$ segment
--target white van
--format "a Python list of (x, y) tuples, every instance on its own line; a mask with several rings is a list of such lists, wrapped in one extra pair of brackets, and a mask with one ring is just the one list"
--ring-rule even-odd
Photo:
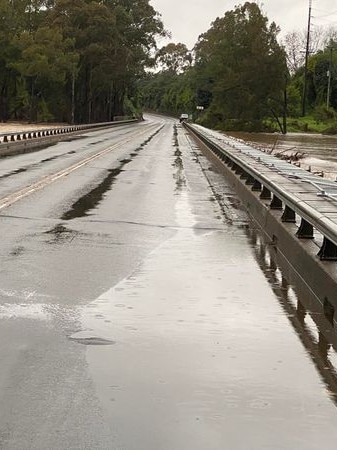
[(181, 114), (179, 121), (180, 119), (180, 123), (187, 121), (189, 119), (189, 115), (187, 114)]

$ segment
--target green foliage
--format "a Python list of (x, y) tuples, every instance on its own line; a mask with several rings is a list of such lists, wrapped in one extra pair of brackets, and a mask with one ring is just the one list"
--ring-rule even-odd
[(148, 0), (107, 0), (103, 1), (83, 0), (18, 0), (14, 2), (0, 0), (0, 120), (5, 120), (10, 117), (49, 120), (53, 118), (59, 121), (75, 120), (81, 122), (111, 120), (114, 115), (123, 115), (123, 108), (129, 103), (124, 101), (133, 92), (137, 81), (144, 73), (146, 66), (153, 64), (152, 54), (157, 36), (166, 34), (159, 16)]
[(336, 120), (336, 115), (337, 117), (335, 110), (332, 108), (328, 108), (325, 103), (320, 105), (316, 106), (314, 110), (313, 111), (313, 118), (316, 120), (317, 124), (319, 122), (328, 122), (334, 120)]
[(191, 55), (187, 48), (184, 44), (180, 43), (177, 44), (171, 43), (161, 48), (157, 53), (156, 58), (157, 64), (165, 71), (169, 71), (175, 74), (181, 73), (185, 71), (191, 65), (192, 59)]
[[(191, 67), (182, 48), (178, 51), (180, 44), (170, 44), (162, 49), (158, 55), (162, 71), (149, 77), (142, 85), (143, 89), (144, 106), (153, 110), (177, 114), (184, 112), (191, 113), (197, 122), (209, 127), (225, 130), (270, 131), (287, 131), (287, 119), (289, 126), (289, 130), (321, 132), (328, 129), (331, 133), (335, 128), (337, 104), (337, 42), (331, 39), (327, 47), (310, 55), (308, 63), (306, 109), (311, 116), (301, 119), (304, 87), (304, 58), (293, 60), (277, 42), (278, 28), (274, 23), (268, 24), (268, 19), (262, 13), (257, 3), (247, 2), (225, 13), (223, 17), (217, 18), (211, 25), (210, 29), (200, 36), (193, 50), (194, 60)], [(187, 64), (185, 71), (179, 70), (178, 55), (182, 55), (180, 64)], [(288, 49), (297, 51), (298, 42), (292, 42)], [(202, 106), (204, 111), (196, 110), (196, 106)], [(328, 77), (330, 73), (330, 83), (328, 92)], [(324, 106), (329, 102), (329, 109)]]
[(148, 75), (140, 84), (140, 88), (142, 91), (142, 103), (144, 108), (154, 111), (167, 113), (173, 115), (180, 115), (182, 111), (191, 114), (196, 110), (195, 93), (191, 85), (191, 76), (190, 72), (178, 75), (168, 71), (157, 74)]
[[(243, 127), (251, 129), (263, 128), (263, 119), (273, 114), (278, 114), (284, 110), (284, 92), (287, 74), (285, 53), (277, 42), (278, 27), (273, 23), (268, 27), (268, 20), (261, 12), (257, 3), (247, 2), (245, 4), (225, 13), (224, 17), (216, 19), (209, 30), (200, 36), (194, 49), (195, 55), (195, 66), (174, 79), (172, 73), (179, 74), (177, 59), (178, 45), (171, 44), (162, 49), (158, 58), (164, 69), (171, 74), (171, 78), (163, 78), (162, 74), (155, 75), (149, 82), (145, 95), (145, 105), (153, 109), (177, 113), (183, 111), (196, 113), (196, 106), (202, 106), (205, 112), (198, 117), (198, 122), (215, 127)], [(188, 63), (186, 50), (181, 48), (181, 64)], [(161, 92), (159, 96), (153, 96), (153, 90)]]
[(38, 107), (37, 116), (37, 121), (40, 122), (49, 122), (53, 120), (55, 118), (54, 117), (50, 112), (47, 104), (45, 100), (43, 98), (39, 103)]
[[(183, 43), (170, 43), (156, 52), (156, 37), (167, 35), (159, 15), (147, 0), (0, 0), (0, 120), (16, 119), (69, 121), (84, 122), (112, 120), (114, 116), (141, 115), (141, 107), (178, 116), (183, 112), (191, 114), (195, 120), (210, 127), (229, 129), (265, 130), (276, 126), (283, 131), (287, 114), (295, 120), (289, 120), (290, 129), (309, 130), (335, 129), (337, 102), (337, 42), (331, 39), (327, 47), (310, 55), (308, 64), (306, 105), (310, 117), (302, 121), (301, 115), (304, 80), (304, 67), (298, 58), (287, 70), (286, 61), (292, 61), (277, 41), (278, 29), (262, 12), (257, 2), (247, 2), (236, 7), (214, 21), (208, 31), (201, 35), (191, 53)], [(157, 63), (160, 72), (149, 74), (146, 70)]]
[[(328, 100), (330, 105), (335, 111), (337, 108), (337, 42), (331, 40), (327, 47), (310, 56), (308, 62), (307, 88), (306, 103), (308, 112), (320, 116), (319, 120), (325, 120), (329, 120), (329, 114), (323, 119), (321, 104), (327, 104)], [(298, 84), (303, 84), (304, 72), (302, 67), (292, 76), (292, 85)], [(329, 74), (330, 72), (330, 83), (329, 96), (328, 94)]]
[(295, 83), (290, 83), (287, 88), (287, 97), (288, 101), (287, 105), (288, 109), (288, 115), (291, 117), (299, 117), (301, 113), (301, 103), (303, 86), (300, 90), (300, 87)]
[(15, 89), (16, 95), (10, 97), (9, 102), (9, 111), (10, 117), (16, 119), (20, 118), (25, 120), (29, 120), (29, 112), (30, 98), (27, 89), (25, 79), (18, 77), (16, 80)]
[(295, 118), (288, 118), (288, 132), (300, 132), (321, 133), (325, 133), (327, 129), (331, 128), (332, 130), (335, 126), (336, 122), (334, 121), (323, 122), (319, 122), (311, 115), (307, 115), (307, 116)]
[(223, 18), (216, 19), (209, 31), (201, 36), (196, 46), (196, 68), (199, 72), (199, 86), (205, 91), (209, 91), (212, 95), (211, 112), (214, 108), (215, 116), (219, 112), (228, 120), (229, 119), (258, 122), (270, 114), (271, 108), (279, 109), (283, 102), (282, 95), (285, 83), (286, 68), (284, 52), (276, 41), (278, 30), (274, 22), (268, 27), (268, 20), (261, 12), (257, 4), (247, 2), (242, 6), (237, 7), (232, 11), (228, 11)]

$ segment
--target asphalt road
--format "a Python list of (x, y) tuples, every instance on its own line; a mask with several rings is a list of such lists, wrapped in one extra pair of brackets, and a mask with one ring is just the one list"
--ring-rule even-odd
[(334, 358), (328, 345), (317, 347), (315, 322), (300, 320), (291, 304), (298, 304), (298, 296), (291, 286), (286, 286), (279, 270), (272, 267), (266, 250), (254, 232), (236, 197), (217, 168), (205, 158), (176, 120), (150, 116), (143, 123), (90, 133), (36, 152), (0, 160), (0, 226), (1, 230), (0, 303), (0, 449), (187, 450), (335, 449), (337, 439)]

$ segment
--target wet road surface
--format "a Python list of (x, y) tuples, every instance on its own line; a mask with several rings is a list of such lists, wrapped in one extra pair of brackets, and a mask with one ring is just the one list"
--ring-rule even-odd
[[(267, 246), (239, 207), (239, 202), (223, 177), (188, 137), (182, 127), (173, 120), (150, 117), (145, 123), (117, 130), (94, 132), (71, 142), (58, 144), (43, 151), (0, 160), (0, 200), (44, 179), (42, 186), (0, 210), (1, 243), (0, 294), (0, 359), (0, 449), (232, 450), (289, 449), (335, 449), (337, 434), (337, 412), (336, 339), (334, 330), (323, 314), (313, 308), (308, 298), (288, 284), (270, 258)], [(50, 175), (62, 172), (63, 176), (50, 182)], [(99, 157), (89, 158), (108, 148), (112, 148)]]

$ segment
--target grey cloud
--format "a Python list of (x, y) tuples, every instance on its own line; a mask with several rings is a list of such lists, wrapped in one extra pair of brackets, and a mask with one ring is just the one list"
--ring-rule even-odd
[[(245, 2), (227, 0), (152, 0), (150, 2), (156, 10), (162, 14), (162, 18), (167, 29), (172, 32), (172, 41), (185, 43), (190, 49), (197, 42), (198, 36), (209, 29), (212, 21), (219, 17), (223, 16), (226, 11), (232, 9), (238, 4), (242, 4)], [(281, 36), (287, 32), (295, 30), (301, 31), (307, 27), (309, 0), (267, 0), (258, 4), (262, 4), (263, 10), (270, 22), (274, 21), (281, 29)], [(337, 28), (337, 0), (313, 0), (312, 13), (312, 27), (325, 25), (326, 26), (330, 25)]]

